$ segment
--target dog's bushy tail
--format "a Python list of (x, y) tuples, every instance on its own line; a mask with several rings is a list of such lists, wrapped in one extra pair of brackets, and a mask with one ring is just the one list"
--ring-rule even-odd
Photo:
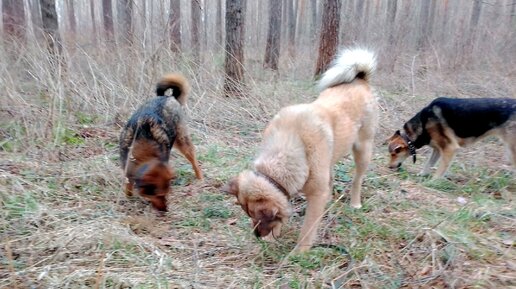
[(171, 73), (164, 76), (157, 84), (156, 88), (156, 92), (157, 96), (165, 96), (165, 92), (169, 89), (172, 89), (172, 96), (183, 106), (186, 102), (190, 87), (188, 81), (183, 75), (175, 73)]
[(353, 49), (345, 49), (341, 51), (331, 66), (322, 76), (318, 83), (318, 87), (321, 91), (328, 88), (345, 83), (349, 83), (358, 78), (368, 81), (376, 66), (376, 58), (374, 53), (365, 49), (355, 48)]

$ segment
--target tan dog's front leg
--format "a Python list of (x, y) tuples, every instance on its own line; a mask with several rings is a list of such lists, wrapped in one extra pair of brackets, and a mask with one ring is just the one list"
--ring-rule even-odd
[(300, 252), (304, 252), (310, 249), (313, 244), (317, 234), (318, 227), (323, 216), (325, 209), (326, 204), (328, 200), (329, 194), (328, 190), (327, 193), (324, 194), (307, 197), (307, 202), (308, 202), (305, 216), (302, 228), (299, 237), (298, 243), (295, 249)]

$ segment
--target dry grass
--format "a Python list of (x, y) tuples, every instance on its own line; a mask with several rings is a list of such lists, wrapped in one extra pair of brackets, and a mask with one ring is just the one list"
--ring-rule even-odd
[[(380, 70), (375, 79), (383, 115), (373, 162), (365, 183), (364, 209), (351, 210), (347, 196), (337, 201), (348, 189), (353, 163), (348, 157), (337, 167), (334, 198), (323, 221), (317, 246), (305, 255), (290, 254), (296, 239), (305, 204), (301, 198), (294, 201), (295, 213), (278, 243), (264, 243), (253, 238), (248, 220), (231, 198), (220, 193), (219, 188), (228, 178), (249, 165), (265, 124), (281, 106), (312, 100), (316, 96), (311, 78), (311, 62), (285, 59), (280, 74), (263, 71), (254, 53), (248, 57), (248, 98), (230, 99), (221, 97), (223, 55), (208, 55), (204, 64), (198, 67), (187, 56), (175, 57), (160, 47), (157, 51), (128, 51), (106, 47), (95, 50), (79, 47), (66, 51), (66, 65), (55, 69), (48, 64), (48, 55), (39, 47), (17, 48), (15, 55), (6, 44), (0, 56), (1, 83), (0, 142), (0, 287), (11, 288), (322, 288), (496, 288), (516, 286), (514, 243), (516, 239), (515, 180), (498, 141), (490, 139), (460, 153), (451, 170), (450, 180), (433, 182), (416, 176), (423, 160), (395, 174), (385, 168), (386, 156), (382, 141), (436, 94), (465, 95), (514, 96), (515, 87), (509, 76), (496, 78), (474, 71), (458, 75), (427, 68), (414, 75), (412, 57), (407, 57), (395, 75)], [(193, 137), (206, 178), (203, 182), (194, 181), (192, 169), (182, 157), (174, 154), (171, 162), (179, 174), (170, 197), (170, 212), (161, 216), (137, 198), (127, 199), (121, 190), (122, 172), (118, 165), (117, 140), (120, 127), (135, 107), (152, 94), (154, 82), (167, 71), (181, 71), (191, 79), (193, 90), (188, 106)], [(309, 59), (309, 52), (298, 51), (298, 59)]]

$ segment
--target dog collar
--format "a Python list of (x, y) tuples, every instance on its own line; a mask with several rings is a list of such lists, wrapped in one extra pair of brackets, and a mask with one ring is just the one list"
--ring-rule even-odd
[(413, 163), (417, 162), (416, 161), (416, 148), (414, 144), (404, 132), (403, 134), (401, 134), (402, 137), (407, 144), (409, 149), (409, 151), (413, 158)]
[(264, 178), (270, 183), (274, 186), (285, 195), (288, 200), (290, 200), (290, 195), (286, 189), (276, 181), (272, 178), (258, 171), (254, 171), (252, 172), (256, 175)]

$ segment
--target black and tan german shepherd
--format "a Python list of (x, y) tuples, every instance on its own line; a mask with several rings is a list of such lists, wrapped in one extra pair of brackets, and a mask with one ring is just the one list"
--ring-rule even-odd
[(398, 130), (388, 140), (388, 150), (390, 154), (390, 160), (389, 167), (393, 169), (398, 168), (407, 157), (412, 156), (414, 163), (416, 159), (416, 150), (426, 145), (432, 146), (433, 152), (422, 170), (421, 175), (428, 175), (432, 166), (441, 158), (439, 166), (434, 174), (434, 178), (442, 177), (447, 170), (458, 148), (474, 143), (484, 137), (492, 135), (497, 136), (506, 144), (514, 166), (516, 167), (516, 99), (506, 98), (453, 98), (439, 97), (425, 107), (407, 122), (403, 125), (403, 131)]

